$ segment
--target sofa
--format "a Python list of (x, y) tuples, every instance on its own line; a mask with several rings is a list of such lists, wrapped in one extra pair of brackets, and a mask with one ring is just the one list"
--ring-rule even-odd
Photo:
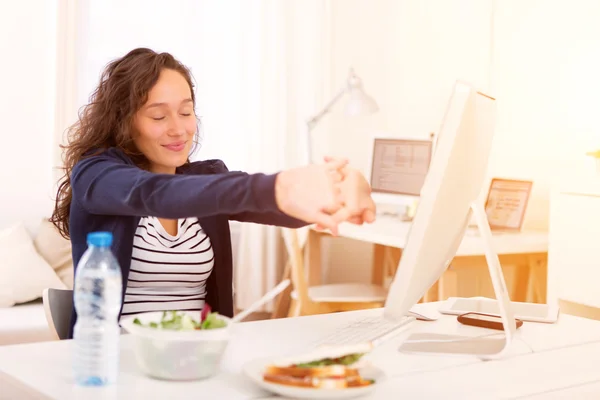
[(73, 267), (70, 242), (62, 237), (54, 226), (46, 219), (42, 219), (33, 229), (26, 227), (26, 223), (20, 222), (0, 230), (0, 300), (0, 346), (5, 345), (52, 340), (41, 299), (43, 290), (47, 288), (65, 289), (73, 287)]

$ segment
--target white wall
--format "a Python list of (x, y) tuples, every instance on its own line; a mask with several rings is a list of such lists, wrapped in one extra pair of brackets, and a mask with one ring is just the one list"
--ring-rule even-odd
[(0, 229), (20, 220), (26, 220), (29, 226), (33, 226), (39, 217), (49, 216), (53, 206), (53, 183), (52, 172), (54, 121), (56, 26), (56, 1), (46, 0), (31, 0), (24, 2), (3, 2), (0, 8), (0, 53), (2, 57), (0, 64), (0, 140)]
[(598, 94), (600, 90), (600, 58), (597, 53), (600, 48), (600, 2), (593, 0), (562, 1), (558, 0), (538, 0), (532, 1), (505, 0), (497, 2), (495, 24), (493, 88), (498, 100), (499, 115), (494, 152), (490, 162), (490, 170), (497, 175), (534, 180), (534, 188), (526, 220), (527, 227), (547, 229), (548, 224), (550, 187), (566, 177), (576, 179), (584, 174), (583, 168), (593, 171), (592, 160), (584, 156), (585, 152), (600, 147), (600, 127), (597, 121), (600, 104)]
[[(430, 133), (438, 131), (445, 107), (454, 81), (458, 78), (470, 81), (486, 91), (490, 85), (490, 71), (491, 0), (434, 0), (422, 1), (400, 0), (333, 0), (332, 83), (339, 85), (343, 83), (349, 67), (353, 66), (363, 81), (366, 91), (376, 99), (381, 110), (375, 115), (349, 119), (337, 114), (330, 115), (329, 132), (321, 132), (329, 138), (328, 149), (332, 154), (348, 156), (353, 164), (366, 172), (369, 156), (370, 132), (379, 131), (402, 137), (428, 138)], [(341, 239), (330, 240), (329, 257), (331, 266), (328, 279), (342, 281), (369, 279), (372, 251), (372, 246)]]
[[(366, 89), (379, 103), (380, 111), (376, 114), (358, 119), (344, 118), (339, 115), (331, 115), (330, 150), (340, 154), (347, 154), (356, 165), (366, 170), (369, 155), (364, 149), (369, 147), (370, 139), (365, 133), (372, 131), (385, 131), (394, 135), (406, 137), (428, 138), (429, 133), (438, 131), (443, 113), (454, 81), (459, 78), (470, 81), (484, 89), (488, 89), (490, 57), (490, 26), (491, 0), (435, 0), (421, 1), (399, 0), (333, 0), (332, 84), (342, 86), (350, 66), (354, 67), (358, 75), (362, 78)], [(339, 143), (350, 142), (348, 146)]]
[[(347, 120), (339, 114), (330, 116), (328, 127), (320, 132), (329, 138), (323, 149), (338, 155), (347, 155), (355, 165), (367, 171), (369, 131), (378, 130), (407, 137), (427, 137), (429, 132), (438, 130), (453, 81), (458, 78), (469, 80), (498, 99), (498, 121), (488, 176), (534, 180), (534, 188), (525, 221), (525, 229), (548, 229), (549, 188), (561, 178), (573, 179), (584, 174), (583, 167), (592, 170), (592, 161), (584, 156), (585, 151), (600, 148), (600, 128), (596, 120), (600, 107), (599, 50), (600, 46), (600, 2), (593, 0), (564, 1), (560, 0), (423, 0), (332, 0), (333, 13), (331, 82), (341, 86), (351, 65), (362, 78), (366, 89), (379, 103), (381, 110), (377, 115)], [(331, 280), (366, 280), (371, 259), (371, 246), (337, 239), (330, 242)]]

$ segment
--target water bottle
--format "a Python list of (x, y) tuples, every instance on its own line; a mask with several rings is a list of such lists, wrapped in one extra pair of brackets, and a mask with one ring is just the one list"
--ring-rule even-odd
[(73, 362), (75, 380), (77, 384), (85, 386), (101, 386), (115, 382), (118, 374), (119, 364), (119, 342), (120, 330), (118, 319), (122, 298), (122, 278), (120, 266), (110, 249), (112, 242), (112, 234), (108, 232), (94, 232), (87, 235), (88, 246), (77, 266), (74, 287), (74, 306), (77, 312), (77, 318), (73, 334), (74, 343)]

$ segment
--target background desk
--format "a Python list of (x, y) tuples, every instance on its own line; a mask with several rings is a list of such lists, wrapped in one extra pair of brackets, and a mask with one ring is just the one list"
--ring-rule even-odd
[[(494, 247), (506, 272), (506, 266), (515, 266), (515, 273), (510, 286), (512, 301), (546, 302), (546, 270), (548, 246), (548, 232), (533, 231), (514, 233), (494, 233)], [(493, 295), (490, 282), (481, 238), (474, 229), (469, 229), (459, 248), (456, 256), (442, 280), (434, 285), (426, 297), (426, 301), (442, 300), (448, 297), (458, 295), (462, 296)], [(410, 224), (390, 216), (379, 216), (374, 223), (360, 226), (347, 223), (340, 225), (338, 236), (374, 244), (374, 252), (372, 270), (372, 283), (386, 285), (386, 278), (390, 279), (394, 275), (402, 250), (405, 246)], [(307, 242), (307, 255), (310, 286), (321, 284), (321, 238), (331, 235), (311, 228)], [(461, 273), (469, 276), (470, 280), (458, 278)]]
[[(515, 344), (508, 356), (502, 360), (485, 362), (469, 357), (460, 357), (404, 354), (396, 351), (407, 334), (401, 334), (373, 350), (366, 358), (385, 372), (386, 378), (371, 399), (541, 399), (557, 393), (553, 398), (591, 398), (572, 396), (568, 394), (588, 394), (599, 384), (598, 366), (600, 362), (600, 322), (562, 314), (557, 324), (525, 323), (517, 332)], [(382, 313), (381, 309), (243, 323), (237, 326), (223, 361), (221, 373), (207, 380), (192, 382), (173, 382), (150, 379), (141, 373), (136, 364), (129, 335), (122, 336), (119, 384), (106, 388), (79, 388), (73, 384), (71, 365), (72, 341), (67, 340), (0, 347), (0, 399), (55, 399), (59, 400), (134, 399), (185, 399), (205, 397), (208, 392), (212, 397), (230, 400), (272, 398), (271, 394), (261, 390), (241, 374), (242, 366), (257, 358), (279, 356), (294, 352), (355, 318), (373, 316)], [(417, 321), (408, 331), (451, 333), (476, 336), (496, 332), (458, 324), (455, 317), (445, 316), (434, 322)], [(420, 305), (428, 308), (437, 308), (437, 302)]]

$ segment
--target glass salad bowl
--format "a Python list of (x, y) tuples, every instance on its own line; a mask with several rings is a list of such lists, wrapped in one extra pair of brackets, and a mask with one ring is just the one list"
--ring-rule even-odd
[(218, 371), (222, 357), (229, 342), (231, 331), (231, 319), (216, 313), (203, 313), (201, 317), (199, 312), (159, 311), (124, 317), (120, 321), (121, 326), (132, 336), (135, 357), (139, 368), (147, 375), (154, 378), (169, 380), (196, 380), (210, 377)]

